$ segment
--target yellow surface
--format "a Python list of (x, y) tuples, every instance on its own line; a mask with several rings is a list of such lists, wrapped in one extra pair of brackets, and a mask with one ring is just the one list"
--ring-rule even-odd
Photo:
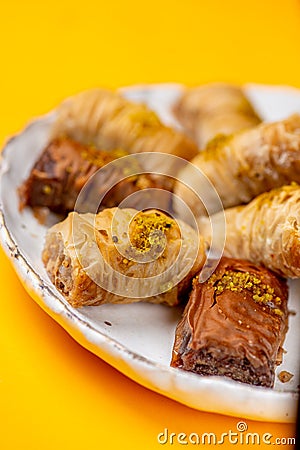
[[(280, 84), (288, 84), (300, 87), (300, 63), (299, 52), (300, 30), (300, 2), (295, 0), (258, 0), (246, 1), (234, 0), (136, 1), (63, 1), (3, 0), (0, 4), (0, 30), (1, 60), (0, 83), (0, 141), (22, 128), (33, 117), (47, 112), (66, 96), (93, 85), (118, 86), (143, 82), (177, 81), (192, 84), (215, 80)], [(0, 249), (0, 450), (74, 450), (183, 448), (183, 444), (157, 444), (157, 434), (168, 428), (169, 432), (200, 433), (213, 431), (219, 433), (235, 430), (238, 419), (195, 411), (149, 391), (137, 385), (82, 348), (34, 303), (21, 286), (9, 262)], [(294, 435), (294, 425), (258, 423), (246, 420), (250, 432), (268, 432), (277, 437), (290, 437)], [(236, 444), (233, 448), (242, 448), (246, 445)]]

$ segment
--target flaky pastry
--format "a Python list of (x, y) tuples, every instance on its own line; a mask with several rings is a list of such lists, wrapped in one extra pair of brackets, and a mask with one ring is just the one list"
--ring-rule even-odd
[(176, 221), (157, 210), (149, 210), (145, 212), (139, 212), (133, 209), (110, 208), (104, 210), (96, 215), (72, 213), (62, 222), (55, 225), (48, 231), (43, 254), (43, 261), (50, 278), (56, 287), (73, 307), (89, 305), (97, 305), (105, 303), (129, 303), (139, 301), (147, 301), (155, 303), (177, 304), (183, 296), (191, 278), (201, 269), (205, 260), (204, 242), (191, 227), (180, 221)]
[(206, 85), (195, 87), (185, 89), (179, 99), (174, 106), (174, 111), (175, 115), (186, 131), (196, 142), (202, 150), (210, 140), (219, 134), (230, 134), (237, 131), (254, 126), (262, 122), (245, 95), (242, 88), (230, 84), (222, 83), (211, 83)]
[(192, 140), (182, 133), (164, 125), (162, 123), (156, 114), (143, 104), (135, 103), (129, 101), (116, 92), (103, 89), (95, 89), (80, 93), (62, 103), (57, 109), (57, 119), (54, 125), (53, 132), (54, 136), (66, 135), (80, 142), (89, 144), (93, 143), (99, 148), (106, 150), (120, 148), (130, 153), (151, 152), (161, 152), (170, 154), (190, 160), (198, 153), (198, 149)]
[[(300, 183), (300, 114), (295, 114), (283, 121), (262, 124), (254, 128), (236, 133), (230, 136), (217, 138), (210, 143), (208, 147), (191, 161), (201, 172), (205, 174), (214, 186), (222, 201), (224, 208), (247, 203), (259, 194), (295, 181)], [(197, 216), (203, 214), (203, 209), (187, 187), (178, 182), (174, 192), (185, 201)], [(191, 168), (187, 165), (178, 175), (179, 180), (191, 180)], [(199, 183), (196, 178), (193, 183), (201, 193), (201, 177)], [(212, 203), (209, 208), (213, 209), (214, 205)]]
[[(284, 277), (296, 278), (300, 277), (300, 187), (296, 184), (288, 185), (260, 195), (247, 205), (231, 208), (225, 210), (226, 224), (226, 239), (224, 251), (224, 255), (235, 258), (241, 258), (263, 265)], [(211, 229), (209, 219), (203, 217), (199, 222), (199, 228), (204, 237), (210, 240)], [(218, 218), (222, 221), (224, 213), (218, 213), (212, 217), (217, 228)], [(223, 241), (216, 244), (222, 249)]]

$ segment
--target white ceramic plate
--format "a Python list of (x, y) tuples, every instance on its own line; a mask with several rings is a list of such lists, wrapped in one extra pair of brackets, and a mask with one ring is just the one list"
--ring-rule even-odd
[[(150, 304), (106, 305), (73, 309), (56, 290), (49, 280), (41, 260), (41, 254), (46, 228), (37, 222), (29, 209), (20, 214), (18, 207), (17, 188), (28, 175), (32, 165), (47, 142), (50, 125), (55, 117), (55, 111), (48, 115), (34, 121), (21, 133), (10, 140), (4, 149), (1, 162), (0, 199), (0, 233), (2, 243), (14, 266), (25, 288), (41, 307), (59, 323), (82, 345), (137, 382), (153, 390), (196, 409), (266, 421), (291, 421), (295, 419), (297, 403), (297, 388), (299, 376), (299, 339), (300, 335), (299, 310), (300, 280), (290, 282), (290, 291), (289, 308), (298, 313), (290, 316), (289, 329), (284, 346), (286, 352), (283, 363), (276, 371), (286, 370), (295, 375), (289, 383), (282, 384), (277, 377), (274, 389), (254, 387), (219, 377), (202, 377), (169, 367), (175, 328), (182, 309)], [(250, 85), (245, 87), (257, 110), (265, 120), (274, 120), (281, 119), (294, 112), (300, 112), (300, 91), (291, 88)], [(170, 107), (182, 88), (178, 85), (160, 85), (158, 86), (139, 86), (123, 90), (124, 95), (135, 101), (144, 101), (160, 115), (163, 121), (176, 126), (176, 122), (172, 116)]]

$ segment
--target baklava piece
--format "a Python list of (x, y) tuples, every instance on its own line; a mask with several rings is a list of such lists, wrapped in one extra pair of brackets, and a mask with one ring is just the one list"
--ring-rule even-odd
[(175, 115), (186, 131), (196, 142), (201, 149), (205, 148), (206, 144), (217, 135), (222, 134), (230, 134), (243, 129), (252, 127), (262, 122), (250, 102), (246, 96), (242, 88), (234, 85), (223, 83), (211, 83), (201, 86), (188, 88), (184, 90), (181, 96), (174, 106), (174, 111)]
[(205, 261), (205, 250), (202, 238), (190, 227), (183, 222), (177, 221), (157, 210), (141, 212), (131, 209), (110, 208), (102, 211), (96, 215), (72, 213), (62, 222), (55, 225), (48, 230), (42, 258), (51, 281), (72, 306), (77, 307), (107, 303), (128, 303), (143, 301), (176, 305), (183, 297), (193, 277), (202, 267)]
[[(214, 239), (215, 250), (222, 251), (224, 247), (224, 255), (228, 257), (245, 259), (262, 265), (284, 277), (291, 278), (300, 278), (300, 186), (295, 182), (290, 185), (281, 187), (262, 194), (254, 199), (247, 205), (225, 209), (226, 231), (226, 240), (224, 246), (223, 235)], [(198, 223), (200, 231), (209, 245), (212, 241), (210, 219), (216, 228), (223, 227), (224, 213), (212, 214), (211, 219), (201, 218)]]
[[(98, 204), (101, 200), (101, 208), (118, 206), (120, 202), (136, 191), (152, 188), (161, 189), (170, 189), (172, 182), (165, 177), (164, 178), (147, 174), (132, 157), (128, 160), (120, 158), (129, 154), (122, 150), (100, 150), (92, 146), (79, 143), (69, 138), (64, 137), (53, 140), (44, 150), (32, 169), (29, 176), (19, 189), (21, 211), (26, 205), (36, 209), (46, 207), (53, 212), (65, 215), (74, 209), (79, 193), (84, 186), (98, 170), (102, 169), (90, 184), (84, 203), (85, 212), (96, 212)], [(139, 204), (130, 206), (140, 209), (147, 207), (154, 191), (149, 195), (139, 196)], [(158, 206), (163, 209), (167, 207), (168, 196), (160, 196), (160, 200), (166, 200)], [(110, 189), (115, 180), (116, 184)], [(114, 161), (114, 164), (108, 164)]]
[[(260, 124), (253, 128), (234, 133), (232, 135), (218, 137), (210, 142), (208, 146), (191, 161), (210, 181), (215, 188), (225, 208), (245, 204), (261, 193), (294, 182), (300, 183), (300, 114), (294, 114), (286, 119), (277, 122)], [(179, 181), (192, 182), (198, 192), (202, 192), (204, 188), (203, 183), (203, 177), (195, 176), (195, 171), (192, 165), (188, 165), (178, 173), (178, 183), (175, 187), (175, 194), (182, 198), (197, 216), (203, 214), (203, 210), (196, 197), (191, 195), (191, 190)], [(215, 204), (210, 204), (211, 211)], [(218, 201), (215, 208), (220, 206)]]
[(258, 386), (273, 387), (276, 365), (281, 363), (281, 349), (287, 329), (287, 309), (288, 289), (285, 281), (266, 269), (252, 264), (244, 260), (237, 260), (223, 257), (220, 262), (214, 274), (204, 283), (199, 283), (197, 277), (193, 281), (193, 288), (182, 318), (177, 327), (171, 365), (175, 367), (201, 375), (225, 376), (238, 381)]
[[(78, 94), (64, 101), (57, 109), (57, 118), (52, 131), (54, 137), (64, 134), (83, 143), (93, 143), (96, 147), (108, 150), (116, 148), (122, 148), (130, 153), (161, 152), (177, 156), (189, 160), (199, 152), (195, 143), (186, 135), (163, 124), (158, 116), (144, 104), (131, 102), (115, 91), (104, 89), (93, 89)], [(166, 163), (167, 168), (170, 164), (170, 158)], [(161, 170), (161, 163), (156, 168)]]

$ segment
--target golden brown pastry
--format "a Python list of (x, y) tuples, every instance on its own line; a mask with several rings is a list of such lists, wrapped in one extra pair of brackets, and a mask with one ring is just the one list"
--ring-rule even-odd
[(262, 122), (245, 95), (242, 88), (230, 84), (222, 83), (211, 83), (202, 86), (185, 89), (182, 95), (175, 105), (174, 110), (175, 115), (186, 131), (196, 142), (202, 150), (210, 140), (219, 134), (231, 134), (237, 131), (254, 126)]
[[(224, 251), (224, 255), (235, 258), (241, 258), (261, 264), (283, 276), (293, 278), (300, 278), (300, 187), (296, 184), (288, 185), (260, 195), (247, 205), (225, 210), (226, 224), (226, 239)], [(201, 233), (209, 242), (211, 230), (209, 220), (203, 217), (199, 222), (199, 228)], [(212, 217), (217, 227), (218, 219), (222, 223), (223, 213), (218, 213)], [(216, 245), (221, 249), (224, 243), (215, 241)]]
[[(200, 170), (205, 174), (214, 186), (222, 201), (225, 208), (246, 203), (258, 195), (271, 189), (288, 184), (293, 181), (300, 182), (300, 114), (295, 114), (285, 120), (273, 123), (265, 123), (251, 129), (239, 132), (230, 136), (217, 138), (202, 152), (191, 161)], [(196, 215), (201, 215), (203, 210), (195, 198), (184, 185), (178, 183), (175, 192), (189, 205)], [(189, 165), (178, 174), (178, 180), (193, 181), (200, 191), (202, 186), (192, 174)], [(210, 204), (212, 210), (214, 205)]]
[(149, 210), (145, 212), (139, 212), (133, 209), (110, 208), (104, 210), (96, 215), (71, 213), (64, 221), (53, 226), (47, 233), (43, 256), (43, 261), (50, 278), (56, 287), (73, 307), (77, 307), (107, 303), (128, 303), (142, 301), (172, 305), (177, 304), (183, 296), (191, 278), (202, 268), (205, 260), (204, 242), (191, 227), (182, 222), (174, 220), (157, 210)]
[(287, 329), (288, 309), (287, 310), (288, 290), (286, 281), (264, 268), (244, 260), (227, 258), (223, 257), (214, 273), (205, 283), (199, 283), (197, 276), (193, 281), (193, 288), (182, 318), (177, 327), (171, 365), (178, 368), (206, 376), (225, 376), (248, 384), (272, 387), (274, 382), (276, 365), (281, 364), (282, 346)]
[(121, 148), (129, 153), (152, 152), (162, 152), (178, 156), (190, 160), (198, 153), (198, 149), (194, 142), (183, 134), (164, 125), (155, 113), (142, 104), (130, 102), (116, 92), (103, 89), (94, 89), (79, 94), (63, 102), (57, 109), (57, 119), (53, 129), (54, 136), (66, 135), (80, 142), (89, 144), (93, 143), (99, 148), (106, 150)]
[[(131, 196), (131, 207), (141, 209), (149, 207), (149, 203), (156, 196), (156, 207), (163, 209), (168, 208), (169, 199), (167, 195), (161, 195), (161, 189), (171, 190), (172, 185), (171, 180), (167, 185), (167, 179), (146, 174), (133, 154), (128, 158), (121, 158), (129, 154), (120, 150), (101, 150), (87, 145), (81, 144), (69, 138), (57, 138), (50, 142), (43, 151), (33, 167), (28, 177), (19, 188), (21, 210), (26, 206), (32, 207), (35, 212), (41, 208), (46, 208), (56, 213), (65, 215), (77, 207), (81, 213), (81, 206), (84, 206), (84, 212), (96, 212), (100, 209), (117, 206), (132, 194), (145, 189), (152, 189), (135, 199)], [(80, 206), (78, 202), (78, 195), (89, 180), (89, 185), (84, 194)], [(102, 197), (101, 206), (99, 203)]]

